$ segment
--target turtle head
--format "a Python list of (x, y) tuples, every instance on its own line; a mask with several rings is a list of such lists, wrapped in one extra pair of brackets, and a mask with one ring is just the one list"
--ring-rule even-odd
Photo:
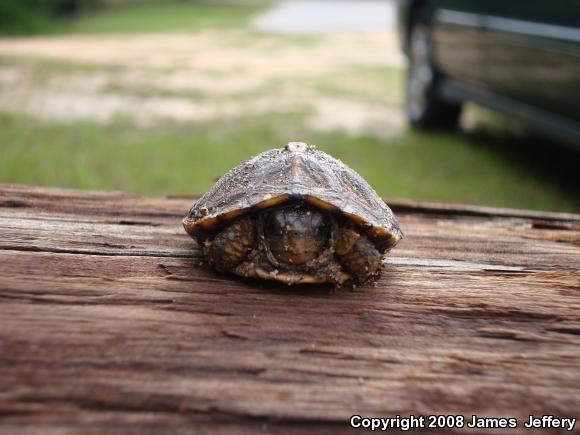
[(300, 265), (317, 258), (329, 244), (331, 229), (331, 221), (325, 213), (309, 207), (293, 205), (268, 211), (264, 220), (264, 234), (268, 247), (278, 262), (290, 265)]

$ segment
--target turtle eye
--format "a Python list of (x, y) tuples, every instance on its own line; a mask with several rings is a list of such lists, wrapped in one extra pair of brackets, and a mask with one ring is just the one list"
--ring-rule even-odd
[(285, 224), (285, 217), (283, 212), (279, 211), (274, 211), (268, 215), (266, 220), (265, 231), (265, 235), (269, 238), (273, 238), (275, 239), (282, 238), (284, 230)]
[(312, 213), (311, 227), (315, 236), (317, 240), (321, 241), (325, 241), (329, 238), (331, 226), (328, 218), (322, 214), (318, 213)]

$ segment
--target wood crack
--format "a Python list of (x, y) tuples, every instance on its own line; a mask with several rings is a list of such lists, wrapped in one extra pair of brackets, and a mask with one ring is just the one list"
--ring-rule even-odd
[(113, 256), (128, 257), (143, 257), (166, 258), (187, 258), (196, 259), (200, 257), (200, 254), (193, 250), (191, 254), (157, 251), (121, 251), (107, 250), (105, 251), (86, 249), (54, 248), (45, 248), (34, 246), (2, 245), (0, 245), (0, 250), (18, 251), (27, 252), (39, 252), (78, 255)]

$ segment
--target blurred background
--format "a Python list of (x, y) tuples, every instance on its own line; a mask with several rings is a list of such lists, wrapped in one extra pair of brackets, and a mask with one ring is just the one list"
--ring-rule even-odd
[(459, 130), (423, 132), (408, 128), (403, 108), (406, 61), (397, 34), (397, 3), (386, 1), (169, 0), (165, 1), (121, 0), (1, 0), (0, 11), (0, 182), (95, 189), (118, 189), (145, 195), (189, 195), (203, 193), (227, 170), (256, 153), (294, 141), (306, 141), (339, 158), (359, 172), (383, 197), (468, 203), (519, 208), (580, 212), (579, 153), (527, 130), (527, 126), (469, 104), (463, 108)]

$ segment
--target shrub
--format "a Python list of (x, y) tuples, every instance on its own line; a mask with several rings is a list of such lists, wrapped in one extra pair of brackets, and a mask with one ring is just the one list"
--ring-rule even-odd
[(83, 10), (96, 6), (101, 0), (0, 0), (0, 33), (9, 34), (33, 33), (41, 31), (47, 26), (50, 19), (74, 16)]

